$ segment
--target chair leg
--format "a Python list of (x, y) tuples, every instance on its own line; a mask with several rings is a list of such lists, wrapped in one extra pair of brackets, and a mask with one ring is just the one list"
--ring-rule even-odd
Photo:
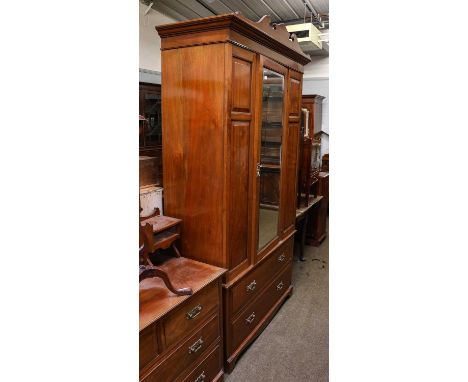
[(176, 257), (181, 257), (180, 253), (175, 244), (176, 243), (172, 243), (172, 247), (176, 255)]

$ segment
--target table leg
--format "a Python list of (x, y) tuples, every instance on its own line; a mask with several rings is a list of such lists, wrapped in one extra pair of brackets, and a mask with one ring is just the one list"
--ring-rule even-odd
[(302, 222), (301, 235), (300, 254), (300, 261), (305, 261), (304, 256), (304, 252), (305, 242), (306, 232), (308, 220), (308, 211), (307, 213), (306, 211), (305, 216)]

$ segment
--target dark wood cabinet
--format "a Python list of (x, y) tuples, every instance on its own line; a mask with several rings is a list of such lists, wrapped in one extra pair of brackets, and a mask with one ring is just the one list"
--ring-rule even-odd
[(223, 369), (222, 300), (221, 277), (225, 270), (181, 257), (167, 260), (160, 268), (167, 272), (176, 287), (190, 287), (194, 294), (189, 296), (177, 296), (171, 293), (160, 278), (149, 278), (140, 282), (140, 325), (139, 344), (140, 381), (148, 382), (195, 381), (202, 373), (206, 375), (198, 380), (221, 381), (223, 377)]
[(312, 211), (308, 223), (306, 237), (307, 244), (315, 246), (319, 246), (326, 237), (327, 231), (326, 225), (328, 212), (328, 188), (329, 174), (326, 172), (319, 172), (317, 176), (317, 182), (314, 183), (312, 192), (316, 195), (323, 197), (317, 205)]
[(224, 355), (226, 371), (232, 370), (240, 354), (268, 323), (284, 301), (292, 292), (291, 271), (296, 209), (296, 184), (303, 66), (310, 61), (282, 25), (272, 26), (268, 16), (255, 23), (235, 13), (202, 19), (185, 21), (156, 27), (161, 39), (162, 61), (162, 97), (163, 125), (171, 127), (163, 130), (163, 162), (165, 197), (164, 209), (167, 214), (182, 219), (181, 252), (184, 256), (228, 269), (223, 281), (224, 311)]
[(139, 142), (140, 146), (139, 150), (140, 160), (140, 186), (153, 185), (162, 186), (162, 120), (161, 97), (161, 85), (153, 84), (139, 83), (139, 111), (140, 115), (146, 118), (146, 121), (141, 121), (141, 130)]

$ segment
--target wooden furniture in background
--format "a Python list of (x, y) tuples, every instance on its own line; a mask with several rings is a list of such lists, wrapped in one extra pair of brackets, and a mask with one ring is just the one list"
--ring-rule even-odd
[(144, 279), (140, 284), (139, 297), (140, 304), (139, 313), (139, 352), (140, 382), (197, 381), (223, 381), (223, 366), (222, 351), (223, 343), (222, 328), (221, 277), (225, 270), (181, 257), (179, 258), (166, 258), (160, 268), (169, 275), (176, 286), (188, 284), (193, 291), (192, 296), (176, 296), (167, 289), (160, 278)]
[(174, 242), (180, 237), (180, 219), (176, 219), (165, 216), (160, 216), (157, 208), (153, 215), (144, 219), (140, 218), (140, 253), (139, 280), (141, 283), (144, 279), (157, 277), (161, 278), (168, 289), (173, 293), (177, 295), (191, 295), (193, 291), (189, 288), (182, 288), (178, 289), (174, 287), (168, 274), (160, 267), (154, 265), (150, 255), (159, 256), (158, 250), (166, 249), (170, 247), (173, 249), (173, 254), (177, 257), (181, 257)]
[(322, 158), (322, 163), (321, 170), (325, 172), (329, 172), (329, 154), (327, 153), (328, 154), (324, 154)]
[(306, 235), (307, 228), (311, 213), (311, 210), (321, 203), (323, 196), (317, 196), (315, 197), (310, 197), (308, 202), (305, 207), (298, 208), (296, 211), (296, 229), (299, 234), (300, 242), (300, 249), (299, 258), (301, 261), (305, 261), (304, 256), (304, 250)]
[(304, 125), (307, 125), (307, 132), (301, 137), (300, 146), (300, 153), (298, 169), (297, 209), (305, 207), (311, 193), (311, 188), (318, 179), (318, 175), (320, 158), (316, 158), (317, 143), (314, 139), (317, 132), (321, 130), (322, 118), (322, 102), (325, 97), (318, 95), (303, 95), (302, 100), (301, 107), (308, 111), (307, 121), (304, 121)]
[(162, 61), (162, 95), (163, 125), (172, 127), (163, 131), (164, 148), (163, 153), (165, 199), (165, 213), (182, 219), (181, 251), (184, 256), (228, 269), (223, 281), (225, 344), (225, 368), (230, 373), (240, 354), (265, 327), (292, 291), (291, 278), (296, 209), (296, 176), (303, 66), (311, 61), (301, 50), (298, 43), (289, 39), (289, 34), (283, 25), (271, 26), (269, 17), (263, 17), (257, 24), (238, 14), (227, 14), (202, 19), (190, 20), (156, 27), (161, 39)]
[(306, 207), (309, 200), (311, 183), (312, 183), (311, 172), (311, 163), (312, 143), (312, 139), (306, 136), (300, 136), (299, 158), (298, 169), (297, 208), (299, 209), (303, 207)]
[(324, 201), (323, 203), (328, 214), (329, 204), (329, 173), (322, 170), (319, 174), (319, 189), (318, 194), (323, 196), (324, 197)]
[(144, 83), (140, 83), (139, 88), (139, 112), (141, 116), (145, 117), (146, 121), (141, 122), (142, 130), (140, 137), (140, 146), (139, 150), (140, 160), (140, 186), (144, 186), (152, 184), (162, 186), (162, 124), (161, 101), (161, 85)]
[(302, 95), (302, 107), (309, 109), (309, 137), (313, 138), (316, 133), (322, 130), (322, 104), (325, 97), (320, 95), (312, 94), (314, 95)]
[(328, 173), (320, 172), (318, 175), (318, 181), (315, 186), (314, 194), (322, 197), (323, 198), (318, 206), (312, 210), (311, 210), (308, 223), (306, 237), (306, 244), (314, 246), (319, 246), (326, 237), (327, 232), (326, 228), (328, 204)]

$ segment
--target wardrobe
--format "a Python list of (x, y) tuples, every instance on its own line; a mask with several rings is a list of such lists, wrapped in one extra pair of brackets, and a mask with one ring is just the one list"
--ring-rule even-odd
[(302, 51), (294, 36), (290, 36), (284, 25), (273, 25), (267, 15), (258, 22), (253, 22), (237, 13), (179, 22), (156, 27), (161, 39), (162, 71), (162, 95), (164, 211), (166, 215), (182, 219), (180, 250), (182, 256), (227, 269), (222, 281), (223, 298), (224, 360), (226, 372), (232, 371), (240, 354), (266, 326), (292, 291), (291, 278), (295, 223), (298, 150), (303, 68), (311, 60)]

